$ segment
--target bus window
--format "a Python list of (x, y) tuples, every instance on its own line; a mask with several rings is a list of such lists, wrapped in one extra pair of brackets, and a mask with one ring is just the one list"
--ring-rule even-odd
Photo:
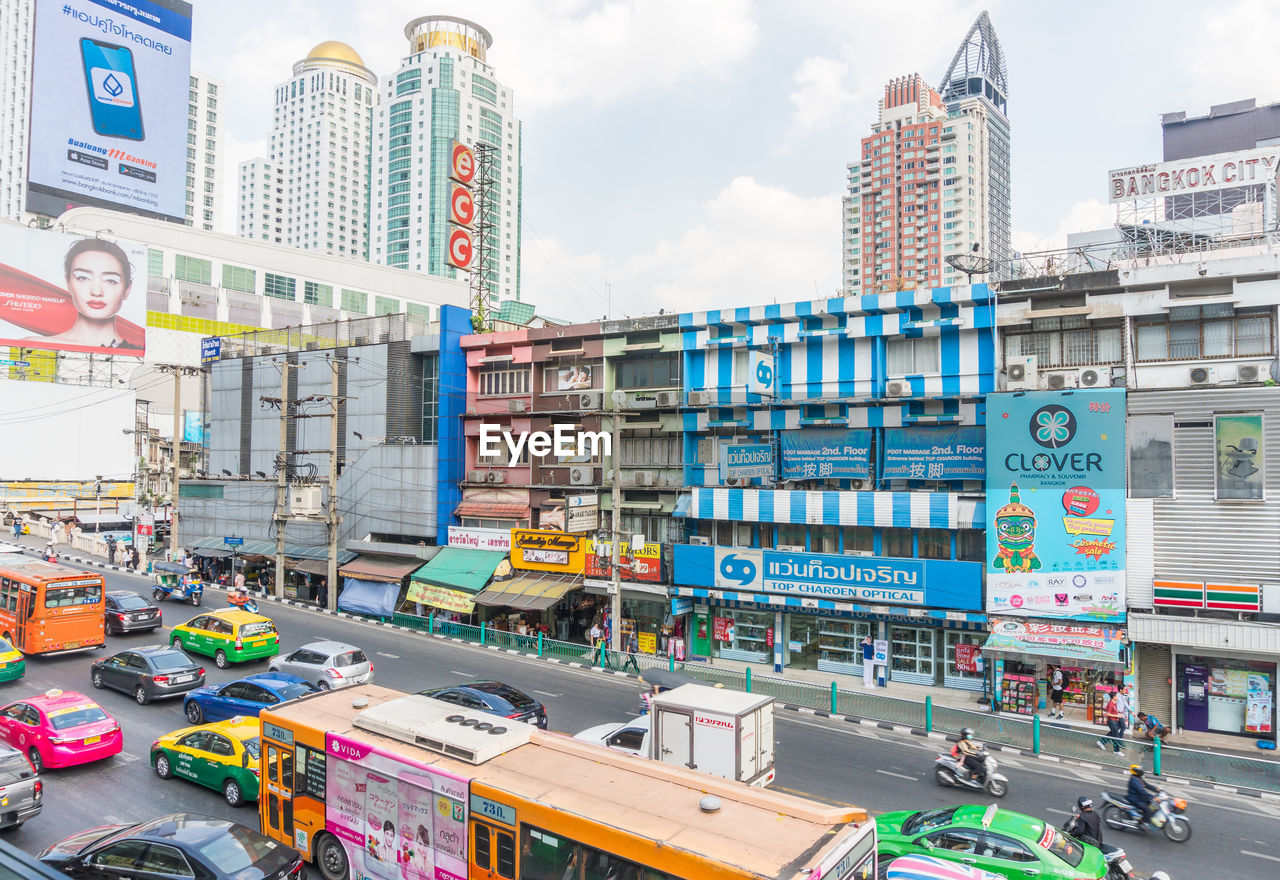
[(502, 877), (515, 879), (515, 861), (514, 836), (499, 829), (496, 833), (497, 843), (497, 873)]
[(45, 589), (45, 608), (71, 607), (83, 605), (94, 605), (102, 602), (102, 589), (100, 585), (69, 587), (58, 587), (56, 583), (47, 585)]
[(521, 880), (560, 880), (579, 877), (579, 860), (576, 844), (569, 840), (526, 825), (522, 829)]
[(478, 823), (473, 827), (474, 839), (474, 862), (476, 866), (485, 869), (489, 869), (491, 864), (491, 845), (489, 827)]

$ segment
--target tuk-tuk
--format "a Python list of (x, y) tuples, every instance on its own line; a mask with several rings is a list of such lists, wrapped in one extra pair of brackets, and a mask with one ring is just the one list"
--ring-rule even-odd
[(162, 561), (157, 561), (152, 564), (153, 576), (153, 599), (158, 602), (167, 598), (176, 598), (196, 606), (201, 604), (204, 586), (197, 571), (181, 564)]
[(642, 670), (639, 677), (646, 686), (639, 699), (639, 708), (640, 714), (647, 714), (650, 709), (649, 702), (652, 697), (672, 689), (688, 684), (697, 684), (705, 686), (719, 688), (724, 687), (722, 683), (702, 680), (681, 672), (656, 668)]

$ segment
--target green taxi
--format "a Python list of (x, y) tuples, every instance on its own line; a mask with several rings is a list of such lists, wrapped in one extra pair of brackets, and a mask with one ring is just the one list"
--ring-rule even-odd
[(173, 629), (170, 638), (171, 646), (188, 651), (212, 657), (218, 668), (226, 668), (230, 663), (271, 657), (279, 654), (279, 635), (271, 618), (238, 609), (226, 608), (202, 614)]
[(7, 640), (0, 638), (0, 682), (8, 682), (17, 680), (23, 677), (25, 673), (25, 659), (22, 653), (13, 647)]
[(918, 812), (904, 811), (884, 814), (876, 818), (880, 863), (885, 864), (898, 856), (920, 854), (963, 864), (1018, 880), (1100, 880), (1107, 875), (1108, 867), (1100, 850), (1077, 840), (1042, 820), (1022, 814), (992, 806), (969, 805)]
[(257, 718), (238, 716), (229, 720), (180, 729), (160, 737), (151, 746), (150, 761), (157, 775), (164, 779), (179, 777), (222, 792), (229, 806), (237, 807), (249, 801), (256, 801), (259, 793), (259, 722)]

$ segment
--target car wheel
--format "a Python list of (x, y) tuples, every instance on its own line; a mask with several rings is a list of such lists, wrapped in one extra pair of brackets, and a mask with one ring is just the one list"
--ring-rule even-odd
[(201, 605), (201, 600), (200, 596), (196, 595), (189, 598), (192, 605), (197, 607)]
[(188, 720), (194, 725), (202, 723), (204, 717), (201, 706), (193, 700), (187, 703), (185, 707), (185, 714)]
[(94, 688), (99, 689), (103, 689), (105, 685), (100, 671), (95, 669), (92, 673), (91, 680)]
[(153, 600), (157, 602), (162, 601), (165, 595), (162, 591), (158, 590), (153, 590)]
[(348, 860), (343, 846), (340, 841), (331, 834), (322, 833), (317, 841), (314, 862), (323, 880), (348, 880), (349, 872)]
[(234, 807), (241, 807), (244, 803), (244, 798), (243, 793), (238, 783), (234, 779), (229, 779), (224, 782), (223, 791), (224, 797), (229, 806)]
[(143, 686), (140, 685), (136, 687), (134, 694), (135, 701), (140, 705), (146, 705), (150, 702), (150, 698), (147, 694)]
[(173, 637), (171, 640), (171, 647), (175, 648), (179, 650), (183, 650), (184, 646), (181, 637)]
[(227, 656), (223, 650), (220, 649), (215, 652), (214, 659), (216, 666), (221, 669), (227, 668), (228, 664), (228, 660)]
[(327, 681), (322, 680), (317, 682), (317, 688), (322, 691), (326, 691), (331, 689), (331, 687)]
[(157, 775), (162, 779), (170, 779), (173, 774), (171, 765), (169, 759), (165, 754), (161, 753), (156, 758), (154, 768)]
[(33, 746), (28, 751), (28, 756), (33, 769), (37, 774), (41, 773), (44, 768), (43, 760), (37, 748)]

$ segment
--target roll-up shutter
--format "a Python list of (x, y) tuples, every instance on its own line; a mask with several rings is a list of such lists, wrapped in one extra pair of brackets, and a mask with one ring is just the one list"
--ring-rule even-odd
[(1172, 727), (1174, 721), (1171, 702), (1171, 687), (1168, 680), (1172, 674), (1172, 659), (1170, 646), (1163, 644), (1140, 644), (1137, 649), (1138, 695), (1138, 708), (1142, 711), (1156, 715), (1163, 723)]

